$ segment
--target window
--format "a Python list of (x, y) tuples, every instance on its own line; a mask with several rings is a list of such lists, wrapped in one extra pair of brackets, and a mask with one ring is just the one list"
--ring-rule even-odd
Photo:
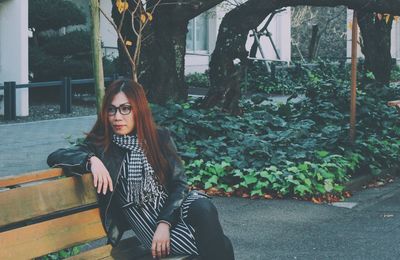
[(188, 27), (188, 31), (186, 39), (186, 45), (187, 51), (196, 52), (204, 52), (208, 51), (208, 17), (207, 13), (204, 13), (200, 15), (189, 21)]

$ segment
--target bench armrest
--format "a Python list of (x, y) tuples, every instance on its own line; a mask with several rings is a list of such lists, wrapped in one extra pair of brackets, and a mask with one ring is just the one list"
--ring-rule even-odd
[(388, 106), (400, 106), (400, 100), (396, 100), (392, 101), (388, 101), (388, 104), (387, 102)]

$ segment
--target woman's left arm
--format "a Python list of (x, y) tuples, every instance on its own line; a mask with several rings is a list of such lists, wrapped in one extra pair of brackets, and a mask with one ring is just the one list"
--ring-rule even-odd
[(173, 227), (176, 225), (179, 219), (179, 209), (182, 204), (188, 193), (188, 189), (187, 180), (185, 172), (184, 167), (180, 158), (177, 154), (177, 150), (175, 145), (168, 131), (164, 130), (165, 131), (160, 138), (164, 137), (167, 141), (166, 144), (171, 152), (171, 154), (168, 158), (171, 168), (171, 172), (169, 176), (167, 176), (167, 187), (169, 194), (168, 198), (158, 217), (158, 223), (163, 222), (167, 222)]

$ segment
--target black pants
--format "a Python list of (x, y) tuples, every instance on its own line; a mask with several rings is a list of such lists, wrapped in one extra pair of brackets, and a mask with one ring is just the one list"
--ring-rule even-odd
[(234, 260), (234, 254), (231, 242), (224, 234), (219, 219), (217, 210), (211, 201), (205, 198), (194, 200), (189, 207), (187, 221), (195, 230), (195, 234), (194, 234), (196, 242), (201, 259), (208, 260)]

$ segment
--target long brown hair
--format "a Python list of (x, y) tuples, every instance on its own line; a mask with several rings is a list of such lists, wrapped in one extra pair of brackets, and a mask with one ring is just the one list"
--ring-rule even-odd
[(134, 119), (134, 124), (140, 145), (141, 145), (160, 182), (165, 185), (165, 171), (168, 169), (169, 165), (167, 160), (161, 149), (160, 142), (152, 115), (143, 87), (138, 83), (131, 80), (116, 80), (110, 84), (106, 91), (103, 101), (100, 113), (94, 126), (88, 135), (88, 137), (93, 137), (97, 143), (105, 147), (106, 151), (111, 143), (113, 131), (109, 121), (107, 111), (113, 100), (113, 99), (118, 93), (123, 92), (127, 97), (132, 108), (131, 114)]

